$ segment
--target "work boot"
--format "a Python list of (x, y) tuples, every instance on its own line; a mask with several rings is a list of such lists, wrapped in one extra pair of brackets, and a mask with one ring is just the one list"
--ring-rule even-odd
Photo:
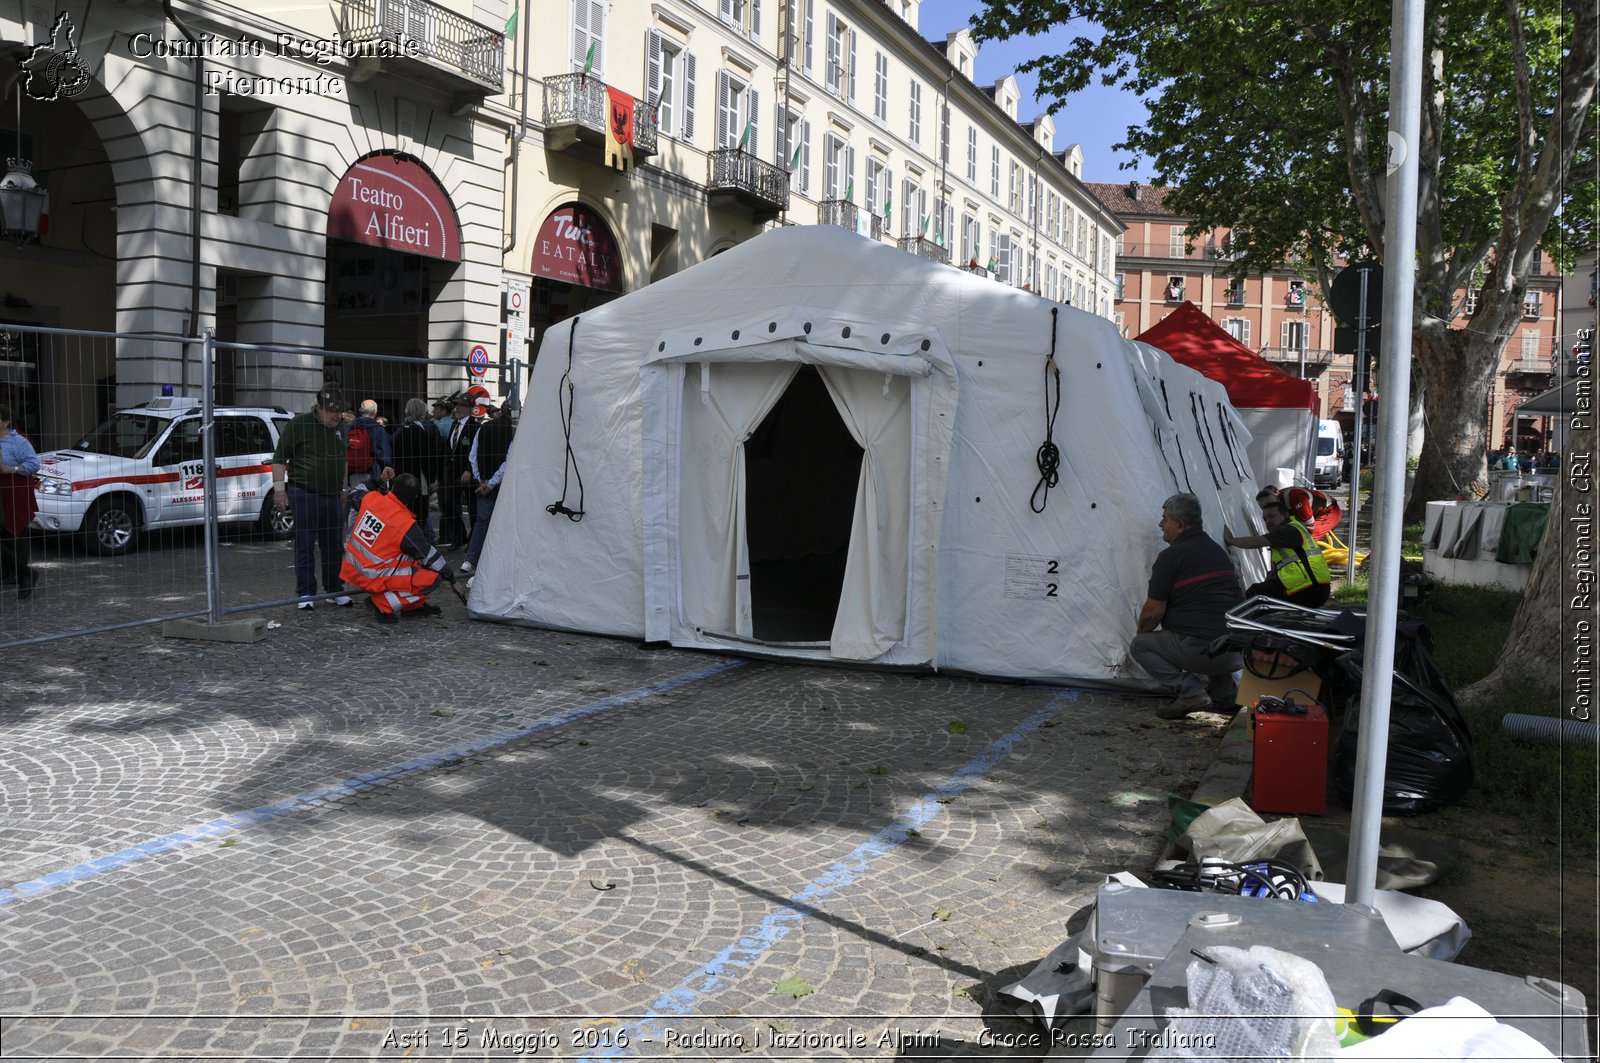
[(1178, 697), (1168, 704), (1157, 709), (1156, 714), (1162, 720), (1181, 720), (1194, 712), (1209, 709), (1212, 703), (1209, 695), (1204, 692), (1198, 692), (1191, 695)]

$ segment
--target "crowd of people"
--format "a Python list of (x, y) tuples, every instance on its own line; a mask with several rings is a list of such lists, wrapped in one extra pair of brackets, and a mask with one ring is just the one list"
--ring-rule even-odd
[(1491, 471), (1513, 472), (1527, 475), (1539, 472), (1551, 472), (1559, 467), (1559, 454), (1554, 451), (1526, 450), (1519, 452), (1513, 448), (1508, 447), (1492, 451), (1488, 454), (1488, 466)]
[[(439, 583), (473, 573), (480, 559), (509, 452), (513, 426), (507, 413), (464, 392), (430, 404), (420, 397), (406, 401), (398, 427), (391, 427), (371, 398), (354, 411), (335, 388), (323, 388), (309, 412), (296, 416), (283, 428), (272, 461), (274, 503), (293, 515), (297, 606), (303, 610), (315, 609), (319, 574), (324, 597), (341, 607), (353, 605), (346, 583), (366, 593), (377, 622), (396, 623), (402, 615), (436, 615), (440, 609), (426, 600)], [(446, 551), (465, 551), (458, 568), (446, 561)], [(434, 504), (441, 514), (437, 531), (431, 525)]]

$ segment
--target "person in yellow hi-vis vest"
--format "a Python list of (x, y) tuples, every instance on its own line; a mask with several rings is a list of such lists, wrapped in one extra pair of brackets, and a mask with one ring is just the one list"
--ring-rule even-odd
[(425, 600), (440, 579), (454, 584), (457, 574), (426, 538), (411, 509), (421, 488), (415, 476), (403, 474), (394, 479), (390, 490), (364, 485), (352, 530), (347, 539), (340, 574), (344, 581), (368, 593), (377, 621), (386, 624), (398, 623), (401, 614), (417, 616), (440, 615), (441, 609)]
[(1228, 529), (1224, 530), (1224, 543), (1234, 548), (1269, 548), (1272, 573), (1264, 580), (1245, 589), (1245, 598), (1263, 595), (1313, 608), (1324, 605), (1331, 594), (1331, 571), (1326, 559), (1304, 524), (1290, 517), (1287, 507), (1281, 499), (1264, 498), (1258, 501), (1268, 532), (1258, 536), (1234, 536)]

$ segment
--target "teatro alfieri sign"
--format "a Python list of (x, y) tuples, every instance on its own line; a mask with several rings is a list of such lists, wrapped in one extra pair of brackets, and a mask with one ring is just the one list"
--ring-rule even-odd
[(388, 249), (457, 263), (461, 258), (459, 222), (449, 196), (428, 171), (412, 159), (384, 151), (355, 162), (340, 181), (330, 206), (328, 236)]

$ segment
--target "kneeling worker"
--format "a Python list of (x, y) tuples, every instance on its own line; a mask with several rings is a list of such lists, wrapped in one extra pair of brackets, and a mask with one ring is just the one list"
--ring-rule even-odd
[(440, 607), (427, 603), (426, 597), (441, 578), (453, 584), (457, 576), (442, 555), (427, 540), (411, 509), (421, 489), (415, 475), (403, 474), (393, 479), (392, 490), (367, 489), (362, 497), (344, 552), (341, 579), (367, 592), (378, 622), (388, 624), (397, 623), (401, 613), (424, 616), (440, 614)]
[(1239, 652), (1210, 654), (1211, 643), (1227, 633), (1226, 612), (1242, 600), (1237, 577), (1227, 553), (1203, 529), (1201, 504), (1193, 494), (1179, 493), (1163, 502), (1160, 532), (1168, 546), (1156, 557), (1129, 654), (1145, 671), (1175, 694), (1175, 700), (1156, 711), (1161, 719), (1179, 719), (1197, 710), (1231, 711), (1237, 691), (1234, 673), (1243, 667)]
[(1265, 580), (1246, 589), (1246, 598), (1262, 595), (1312, 608), (1324, 605), (1331, 594), (1331, 572), (1326, 559), (1305, 525), (1290, 517), (1285, 503), (1280, 500), (1261, 500), (1260, 505), (1267, 532), (1258, 536), (1235, 536), (1225, 528), (1224, 543), (1229, 546), (1245, 548), (1269, 547), (1273, 572)]

